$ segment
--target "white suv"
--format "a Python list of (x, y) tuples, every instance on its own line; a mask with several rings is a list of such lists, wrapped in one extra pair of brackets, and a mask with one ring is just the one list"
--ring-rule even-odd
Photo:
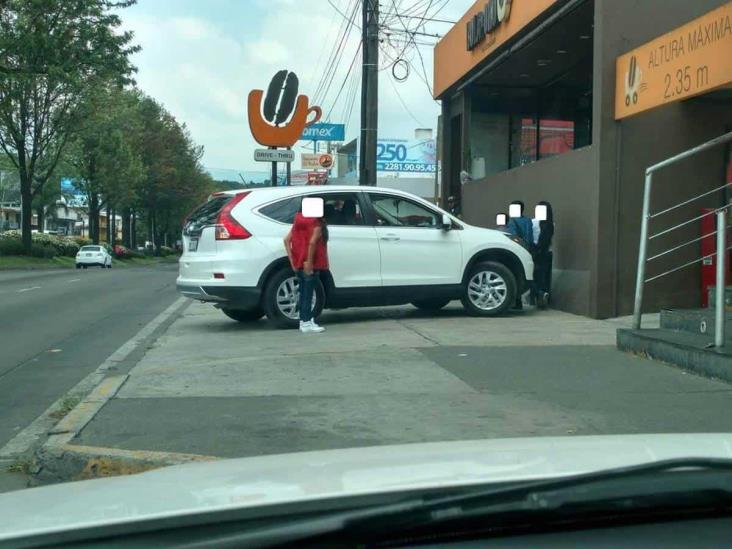
[(324, 308), (339, 309), (348, 307), (379, 306), (411, 303), (421, 309), (438, 310), (454, 299), (460, 299), (469, 314), (487, 316), (500, 314), (511, 306), (533, 276), (533, 259), (521, 242), (499, 231), (471, 226), (418, 197), (401, 191), (374, 187), (344, 186), (277, 187), (215, 193), (186, 219), (183, 232), (183, 246), (177, 288), (185, 296), (214, 304), (228, 316), (238, 321), (256, 320), (265, 315), (278, 327), (295, 327), (298, 322), (298, 281), (288, 262), (283, 242), (304, 196), (322, 197), (329, 230), (329, 250), (330, 270), (322, 275), (314, 296), (316, 317)]

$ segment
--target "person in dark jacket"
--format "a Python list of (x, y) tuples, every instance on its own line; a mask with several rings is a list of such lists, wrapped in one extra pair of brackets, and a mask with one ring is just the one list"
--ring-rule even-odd
[(545, 219), (538, 218), (533, 220), (534, 226), (538, 225), (538, 234), (534, 242), (533, 256), (534, 260), (534, 286), (536, 301), (537, 305), (541, 308), (546, 308), (550, 298), (553, 255), (552, 250), (552, 243), (554, 232), (553, 210), (549, 202), (543, 201), (536, 206), (545, 206), (546, 212)]
[[(522, 239), (533, 256), (533, 231), (531, 219), (524, 216), (524, 211), (525, 207), (523, 201), (513, 201), (509, 207), (509, 215), (515, 217), (510, 217), (506, 230), (512, 235)], [(522, 294), (517, 294), (514, 309), (523, 309)], [(515, 211), (518, 205), (518, 212)], [(520, 213), (516, 217), (515, 213)]]
[(515, 210), (517, 205), (519, 208), (519, 216), (514, 217), (510, 217), (507, 227), (506, 226), (508, 232), (513, 235), (521, 238), (529, 248), (532, 246), (533, 241), (532, 220), (524, 216), (524, 203), (520, 201), (513, 201), (509, 208), (509, 215), (513, 215), (511, 210)]

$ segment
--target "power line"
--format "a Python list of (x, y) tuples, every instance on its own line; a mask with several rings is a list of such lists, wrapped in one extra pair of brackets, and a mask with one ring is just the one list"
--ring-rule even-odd
[(340, 15), (347, 21), (348, 21), (352, 24), (358, 29), (360, 30), (360, 26), (354, 22), (350, 22), (350, 19), (334, 4), (332, 0), (327, 0), (329, 5)]
[[(321, 46), (316, 63), (315, 63), (313, 72), (310, 73), (308, 80), (308, 87), (310, 88), (313, 83), (313, 79), (319, 72), (319, 68), (325, 52), (326, 41), (325, 39), (321, 41)], [(332, 18), (329, 25), (327, 33), (323, 36), (330, 36), (333, 26), (336, 20), (335, 18)]]
[(379, 28), (388, 30), (393, 32), (406, 34), (410, 36), (416, 35), (434, 38), (440, 39), (444, 36), (434, 33), (436, 34), (425, 33), (418, 31), (414, 30), (410, 30), (406, 28), (404, 30), (390, 27), (383, 26)]
[(330, 121), (330, 115), (335, 107), (341, 94), (352, 71), (359, 54), (362, 48), (362, 42), (360, 42), (354, 56), (349, 66), (348, 70), (344, 79), (329, 111), (325, 118), (326, 121)]
[(420, 127), (424, 126), (421, 121), (416, 118), (416, 117), (408, 107), (399, 92), (392, 78), (388, 78), (389, 81), (392, 87), (404, 109), (409, 115)]
[[(353, 102), (356, 94), (360, 77), (360, 71), (353, 71), (351, 75), (350, 81), (348, 87), (345, 98), (343, 110), (341, 114), (341, 121), (347, 123), (346, 116), (349, 109), (349, 105)], [(363, 55), (363, 48), (361, 48), (361, 55)]]
[[(342, 44), (344, 40), (346, 32), (350, 26), (350, 22), (343, 20), (335, 39), (324, 70), (314, 93), (313, 94), (313, 100), (316, 105), (320, 94), (323, 89), (333, 67), (333, 64), (341, 50)], [(356, 2), (356, 8), (358, 0), (351, 0), (351, 3)]]
[(325, 102), (330, 90), (334, 78), (342, 58), (344, 50), (344, 46), (351, 32), (358, 9), (358, 1), (355, 1), (350, 20), (348, 21), (339, 41), (333, 53), (332, 61), (328, 67), (324, 76), (323, 84), (316, 92), (314, 99), (314, 103)]
[(450, 24), (455, 24), (458, 22), (448, 20), (431, 17), (427, 17), (410, 15), (399, 15), (403, 19), (419, 19), (424, 22), (432, 22)]

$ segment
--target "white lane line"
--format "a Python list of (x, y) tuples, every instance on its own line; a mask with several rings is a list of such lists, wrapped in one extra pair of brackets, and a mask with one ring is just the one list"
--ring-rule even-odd
[(82, 279), (72, 279), (66, 282), (71, 283), (72, 283), (80, 281)]
[(18, 290), (18, 293), (21, 293), (38, 289), (42, 288), (38, 286), (33, 286), (35, 287), (26, 288)]

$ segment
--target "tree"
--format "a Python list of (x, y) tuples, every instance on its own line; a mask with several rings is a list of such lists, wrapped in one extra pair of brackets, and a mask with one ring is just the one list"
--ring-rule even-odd
[(56, 182), (56, 184), (47, 184), (42, 187), (39, 193), (34, 196), (32, 203), (32, 208), (36, 211), (37, 221), (37, 227), (39, 232), (44, 232), (45, 219), (58, 220), (58, 206), (61, 205), (66, 208), (64, 200), (66, 194), (61, 191), (60, 183)]
[(185, 216), (213, 190), (213, 181), (200, 164), (203, 148), (195, 145), (186, 127), (178, 123), (175, 118), (153, 99), (147, 97), (142, 99), (140, 106), (142, 125), (140, 148), (145, 174), (143, 183), (140, 188), (139, 197), (140, 205), (144, 212), (144, 218), (149, 238), (157, 252), (166, 241), (170, 244), (175, 240)]
[(73, 166), (77, 175), (76, 182), (77, 188), (86, 194), (89, 219), (90, 237), (95, 244), (99, 242), (99, 218), (101, 210), (106, 206), (109, 213), (115, 207), (129, 209), (135, 204), (139, 185), (143, 182), (144, 168), (140, 152), (141, 137), (140, 94), (135, 90), (125, 90), (116, 86), (100, 86), (88, 94), (80, 110), (83, 114), (85, 122), (72, 136), (65, 156), (69, 165)]
[(134, 69), (129, 61), (129, 56), (140, 48), (131, 45), (132, 33), (119, 31), (120, 17), (112, 10), (133, 5), (136, 0), (3, 0), (0, 4), (0, 148), (11, 161), (19, 176), (22, 202), (22, 237), (25, 248), (30, 250), (32, 201), (54, 172), (70, 136), (84, 122), (79, 113), (86, 95), (102, 83), (112, 81), (122, 84), (129, 82)]

